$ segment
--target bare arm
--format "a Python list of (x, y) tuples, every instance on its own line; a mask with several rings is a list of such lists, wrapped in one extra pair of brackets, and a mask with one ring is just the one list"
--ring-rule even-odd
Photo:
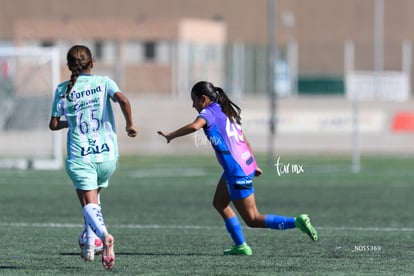
[(62, 121), (61, 122), (60, 117), (51, 117), (49, 124), (49, 129), (53, 131), (54, 131), (69, 127), (67, 121)]
[(192, 133), (200, 129), (206, 125), (206, 121), (202, 118), (198, 117), (195, 121), (180, 128), (172, 132), (166, 133), (168, 132), (158, 131), (157, 133), (165, 138), (166, 138), (168, 144), (171, 140), (172, 140), (178, 137), (184, 136)]
[(128, 99), (124, 94), (120, 92), (116, 92), (114, 95), (114, 99), (119, 103), (121, 109), (126, 122), (126, 126), (125, 128), (128, 136), (132, 137), (136, 136), (138, 131), (136, 127), (134, 126), (132, 116), (132, 112), (130, 103)]

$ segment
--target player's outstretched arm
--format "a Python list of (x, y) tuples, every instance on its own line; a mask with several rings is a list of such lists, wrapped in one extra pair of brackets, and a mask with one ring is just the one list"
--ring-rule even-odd
[(168, 132), (158, 131), (157, 133), (162, 136), (166, 139), (168, 143), (175, 138), (187, 135), (199, 130), (200, 129), (205, 126), (206, 122), (204, 118), (198, 117), (195, 121), (180, 128), (172, 132)]

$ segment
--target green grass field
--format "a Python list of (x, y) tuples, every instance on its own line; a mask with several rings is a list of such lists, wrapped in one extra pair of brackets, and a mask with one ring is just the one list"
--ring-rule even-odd
[[(265, 174), (255, 181), (257, 204), (261, 212), (292, 216), (302, 213), (309, 213), (321, 239), (315, 243), (297, 229), (285, 231), (245, 228), (245, 236), (253, 251), (253, 256), (223, 256), (223, 251), (232, 244), (219, 216), (211, 205), (212, 197), (221, 172), (213, 156), (199, 157), (140, 157), (121, 158), (119, 168), (111, 180), (110, 187), (102, 193), (103, 211), (108, 228), (116, 240), (116, 265), (111, 273), (119, 275), (359, 275), (412, 275), (414, 271), (414, 239), (413, 198), (414, 158), (405, 157), (375, 156), (362, 158), (362, 172), (356, 175), (350, 172), (350, 158), (331, 156), (282, 156), (280, 162), (291, 165), (285, 174), (279, 175), (271, 160), (260, 158)], [(102, 275), (104, 270), (98, 257), (92, 264), (80, 260), (77, 239), (83, 223), (81, 209), (66, 173), (62, 171), (0, 171), (0, 275)], [(297, 173), (291, 169), (298, 163), (304, 170)]]

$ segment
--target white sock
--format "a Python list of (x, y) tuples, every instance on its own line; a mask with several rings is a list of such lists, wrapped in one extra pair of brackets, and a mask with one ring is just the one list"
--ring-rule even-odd
[(95, 245), (95, 239), (98, 239), (98, 237), (92, 229), (90, 225), (86, 223), (85, 222), (86, 244), (90, 246)]
[[(90, 203), (83, 207), (83, 211), (84, 217), (86, 221), (86, 224), (90, 226), (91, 230), (102, 240), (104, 240), (105, 235), (108, 233), (105, 225), (103, 217), (101, 213), (101, 209), (98, 204)], [(89, 242), (89, 237), (88, 240)]]

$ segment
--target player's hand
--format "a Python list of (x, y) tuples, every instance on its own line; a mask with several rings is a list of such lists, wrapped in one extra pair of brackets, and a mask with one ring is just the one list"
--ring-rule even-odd
[(169, 134), (167, 134), (162, 131), (157, 131), (158, 134), (164, 137), (167, 141), (168, 144), (171, 140), (171, 138), (167, 135)]
[(136, 137), (138, 131), (136, 127), (132, 126), (127, 126), (126, 129), (127, 135), (130, 137)]
[(260, 177), (263, 173), (262, 169), (261, 169), (258, 167), (255, 171), (254, 176), (256, 177)]

